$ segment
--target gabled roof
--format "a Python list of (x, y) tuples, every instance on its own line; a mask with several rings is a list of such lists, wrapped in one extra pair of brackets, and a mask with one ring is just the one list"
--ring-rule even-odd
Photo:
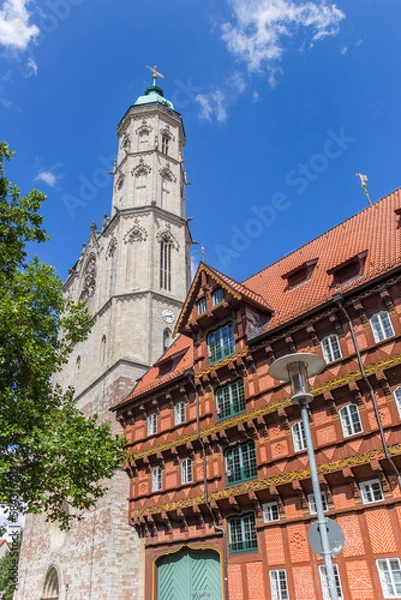
[(199, 265), (178, 320), (174, 332), (175, 336), (177, 332), (182, 331), (183, 324), (187, 321), (191, 312), (199, 290), (201, 278), (201, 274), (204, 272), (218, 284), (229, 292), (232, 296), (238, 300), (242, 300), (254, 306), (264, 312), (272, 313), (273, 310), (266, 300), (259, 294), (250, 289), (246, 286), (230, 278), (212, 267), (202, 262)]

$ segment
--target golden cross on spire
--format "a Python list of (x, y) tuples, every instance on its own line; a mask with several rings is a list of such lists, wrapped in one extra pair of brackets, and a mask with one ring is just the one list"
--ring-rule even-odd
[(152, 71), (153, 86), (154, 85), (156, 85), (156, 81), (158, 77), (162, 78), (163, 80), (164, 76), (164, 75), (157, 71), (157, 69), (156, 65), (153, 67), (146, 65), (146, 67)]

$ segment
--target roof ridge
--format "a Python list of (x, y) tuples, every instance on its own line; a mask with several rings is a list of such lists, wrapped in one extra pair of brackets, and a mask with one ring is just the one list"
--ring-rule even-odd
[(260, 269), (242, 281), (241, 284), (243, 284), (248, 281), (252, 279), (272, 266), (277, 264), (292, 255), (301, 250), (313, 242), (321, 238), (338, 227), (357, 217), (361, 214), (367, 210), (371, 209), (397, 192), (401, 192), (401, 185), (392, 191), (388, 193), (384, 196), (372, 204), (365, 207), (356, 213), (355, 213), (349, 217), (333, 226), (329, 229), (325, 231), (293, 250), (282, 256), (278, 259)]

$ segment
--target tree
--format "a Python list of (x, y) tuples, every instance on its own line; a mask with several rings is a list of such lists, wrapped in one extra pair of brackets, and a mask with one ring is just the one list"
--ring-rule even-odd
[(13, 600), (14, 593), (18, 585), (18, 568), (20, 549), (22, 541), (22, 531), (20, 534), (15, 537), (10, 548), (0, 560), (0, 600)]
[(39, 213), (46, 196), (35, 189), (23, 197), (20, 190), (5, 177), (4, 163), (15, 155), (4, 141), (0, 145), (0, 502), (18, 511), (25, 505), (32, 512), (46, 511), (50, 519), (59, 521), (62, 527), (83, 508), (90, 508), (106, 491), (105, 484), (98, 481), (110, 478), (123, 459), (123, 438), (112, 435), (108, 424), (98, 424), (97, 417), (85, 418), (75, 405), (73, 388), (63, 391), (52, 383), (52, 376), (66, 363), (74, 345), (86, 337), (90, 329), (91, 317), (82, 303), (67, 306), (62, 291), (62, 284), (53, 267), (46, 265), (35, 256), (27, 262), (26, 244), (44, 243), (49, 238), (42, 226), (44, 216)]

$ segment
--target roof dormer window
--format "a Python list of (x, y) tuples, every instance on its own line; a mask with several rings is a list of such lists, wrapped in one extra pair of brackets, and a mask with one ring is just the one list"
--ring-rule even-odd
[(289, 290), (293, 289), (302, 285), (311, 279), (312, 273), (319, 259), (313, 259), (302, 264), (294, 269), (283, 275), (282, 274), (282, 279), (287, 280), (287, 285), (286, 289)]
[(367, 251), (364, 251), (331, 269), (326, 272), (330, 275), (333, 275), (333, 280), (331, 285), (337, 287), (347, 284), (364, 275), (364, 269), (367, 253)]

